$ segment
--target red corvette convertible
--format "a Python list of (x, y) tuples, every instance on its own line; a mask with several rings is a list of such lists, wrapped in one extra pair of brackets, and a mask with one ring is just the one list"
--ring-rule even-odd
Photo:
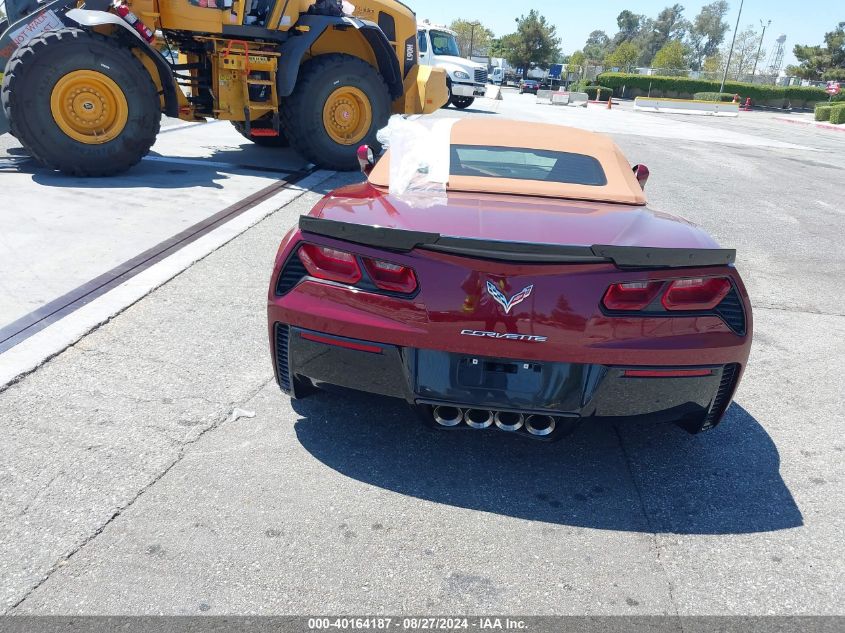
[(586, 419), (642, 419), (673, 422), (696, 434), (720, 423), (736, 389), (750, 352), (752, 319), (748, 294), (734, 265), (735, 251), (721, 249), (704, 231), (682, 219), (647, 208), (643, 190), (649, 170), (630, 166), (614, 143), (602, 135), (554, 125), (508, 122), (493, 129), (481, 118), (455, 121), (445, 148), (449, 176), (442, 193), (421, 206), (417, 198), (391, 192), (391, 162), (404, 160), (394, 146), (374, 165), (361, 159), (368, 181), (331, 192), (281, 241), (269, 293), (269, 336), (278, 385), (296, 399), (323, 385), (335, 385), (404, 399), (437, 428), (495, 429), (544, 440), (560, 438)]

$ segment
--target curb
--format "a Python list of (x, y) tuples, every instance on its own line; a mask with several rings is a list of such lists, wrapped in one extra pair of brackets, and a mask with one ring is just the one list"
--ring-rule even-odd
[(810, 126), (815, 127), (819, 129), (823, 129), (841, 132), (845, 132), (845, 125), (838, 125), (826, 124), (822, 122), (810, 121), (805, 121), (780, 117), (775, 117), (774, 120), (792, 124)]

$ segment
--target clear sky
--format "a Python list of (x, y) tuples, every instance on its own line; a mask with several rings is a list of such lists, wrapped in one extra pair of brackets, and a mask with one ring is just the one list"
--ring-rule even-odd
[[(589, 33), (594, 30), (605, 30), (611, 38), (617, 31), (616, 16), (624, 9), (654, 17), (665, 7), (678, 2), (685, 7), (685, 18), (692, 19), (709, 0), (631, 0), (624, 2), (601, 0), (530, 0), (526, 2), (504, 2), (499, 0), (404, 0), (417, 14), (419, 19), (430, 19), (433, 23), (446, 24), (457, 18), (480, 21), (499, 36), (515, 31), (515, 18), (535, 8), (555, 25), (562, 42), (562, 51), (568, 54), (583, 47)], [(839, 21), (845, 21), (845, 4), (840, 0), (745, 0), (740, 23), (740, 30), (751, 24), (758, 26), (761, 19), (773, 21), (766, 33), (765, 47), (770, 53), (779, 34), (787, 34), (785, 65), (797, 63), (791, 51), (795, 44), (823, 44), (824, 33), (833, 30)], [(731, 6), (727, 20), (733, 30), (741, 0), (728, 0)]]

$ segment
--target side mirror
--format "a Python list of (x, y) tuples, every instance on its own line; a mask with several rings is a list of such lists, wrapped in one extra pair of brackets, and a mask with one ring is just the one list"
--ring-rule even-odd
[(648, 167), (642, 164), (638, 164), (633, 167), (633, 171), (638, 182), (643, 190), (644, 190), (647, 182), (649, 178), (650, 174)]
[(375, 164), (375, 159), (373, 151), (368, 145), (361, 145), (357, 151), (357, 156), (361, 172), (365, 175), (369, 175)]

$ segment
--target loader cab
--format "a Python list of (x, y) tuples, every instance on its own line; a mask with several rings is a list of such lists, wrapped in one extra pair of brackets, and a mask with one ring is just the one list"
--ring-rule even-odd
[(276, 2), (275, 0), (246, 0), (245, 4), (244, 19), (243, 25), (254, 25), (266, 27), (269, 21)]
[[(241, 24), (245, 26), (257, 26), (272, 30), (278, 30), (285, 31), (294, 25), (302, 14), (313, 14), (325, 16), (342, 17), (345, 11), (344, 3), (340, 0), (240, 0), (243, 4)], [(224, 2), (228, 5), (238, 0), (206, 0), (210, 3), (215, 2), (219, 3)], [(191, 0), (201, 2), (203, 0)]]

